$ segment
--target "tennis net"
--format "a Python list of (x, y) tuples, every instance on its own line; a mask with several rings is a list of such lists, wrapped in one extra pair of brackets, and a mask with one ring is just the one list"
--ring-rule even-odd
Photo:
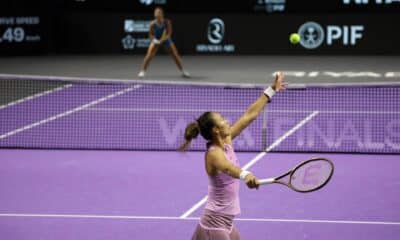
[[(96, 80), (60, 77), (39, 77), (0, 75), (0, 148), (92, 149), (155, 150), (177, 150), (182, 143), (185, 126), (206, 111), (217, 111), (233, 123), (245, 110), (262, 92), (264, 86), (250, 85), (198, 83), (172, 83), (160, 82)], [(325, 152), (400, 153), (400, 85), (393, 83), (373, 83), (375, 84), (315, 85), (293, 85), (287, 91), (277, 94), (261, 115), (235, 140), (235, 148), (239, 151), (261, 151), (268, 148), (273, 151), (298, 152)], [(206, 142), (199, 137), (191, 146), (191, 150), (204, 150)]]

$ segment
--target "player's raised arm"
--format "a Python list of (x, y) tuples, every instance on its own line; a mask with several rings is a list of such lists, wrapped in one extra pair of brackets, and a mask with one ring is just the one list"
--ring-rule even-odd
[(246, 127), (250, 125), (251, 122), (255, 120), (275, 93), (280, 91), (286, 88), (287, 84), (283, 82), (284, 77), (282, 73), (278, 72), (276, 75), (273, 85), (267, 88), (259, 98), (249, 106), (245, 113), (232, 125), (231, 130), (232, 136), (231, 134), (232, 139), (239, 135)]

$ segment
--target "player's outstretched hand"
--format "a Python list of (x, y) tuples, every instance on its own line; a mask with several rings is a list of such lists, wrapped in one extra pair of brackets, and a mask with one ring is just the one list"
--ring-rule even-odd
[(276, 92), (278, 92), (286, 89), (286, 88), (288, 84), (284, 82), (284, 76), (282, 72), (277, 72), (275, 75), (275, 79), (273, 84), (272, 87)]

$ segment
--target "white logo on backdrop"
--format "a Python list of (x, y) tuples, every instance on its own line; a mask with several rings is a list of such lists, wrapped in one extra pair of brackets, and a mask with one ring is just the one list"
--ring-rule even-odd
[(363, 38), (364, 25), (327, 25), (325, 30), (320, 24), (314, 22), (310, 22), (303, 23), (298, 30), (298, 34), (300, 35), (300, 43), (304, 48), (309, 49), (314, 49), (319, 47), (324, 41), (326, 38), (326, 45), (330, 45), (339, 44), (345, 46), (351, 45), (355, 46), (359, 40)]
[(132, 33), (134, 32), (145, 33), (149, 32), (150, 26), (151, 21), (145, 20), (138, 20), (126, 19), (124, 22), (124, 29), (126, 33)]
[(153, 0), (139, 0), (140, 3), (144, 5), (148, 5), (147, 6), (152, 4), (153, 2)]
[(122, 46), (124, 50), (131, 50), (143, 48), (147, 48), (150, 44), (150, 39), (148, 39), (147, 34), (149, 32), (150, 26), (151, 21), (147, 20), (143, 20), (125, 19), (123, 24), (124, 30), (124, 32), (128, 34), (121, 39)]
[(208, 25), (208, 29), (207, 36), (209, 41), (214, 44), (218, 44), (222, 42), (224, 38), (225, 30), (225, 26), (224, 21), (218, 18), (211, 19)]
[(126, 49), (134, 49), (136, 40), (130, 35), (128, 35), (122, 39), (123, 48)]
[(318, 47), (323, 43), (324, 39), (324, 31), (320, 24), (319, 24), (315, 22), (307, 22), (300, 26), (298, 33), (300, 36), (300, 44), (305, 48), (310, 49), (314, 49)]
[(202, 53), (231, 53), (235, 52), (235, 45), (233, 44), (223, 44), (222, 42), (224, 41), (225, 37), (225, 24), (223, 20), (219, 18), (213, 18), (208, 22), (207, 31), (207, 35), (208, 43), (206, 44), (197, 44), (196, 47), (196, 51)]
[(167, 0), (139, 0), (139, 2), (143, 5), (149, 6), (153, 4), (162, 5), (163, 5), (167, 4)]

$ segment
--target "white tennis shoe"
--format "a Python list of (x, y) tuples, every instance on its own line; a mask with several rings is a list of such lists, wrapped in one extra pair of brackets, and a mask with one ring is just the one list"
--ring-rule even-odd
[(184, 70), (182, 70), (182, 77), (186, 78), (190, 78), (191, 77), (190, 73)]
[(142, 70), (142, 71), (139, 72), (138, 77), (140, 78), (144, 78), (146, 76), (146, 72)]

